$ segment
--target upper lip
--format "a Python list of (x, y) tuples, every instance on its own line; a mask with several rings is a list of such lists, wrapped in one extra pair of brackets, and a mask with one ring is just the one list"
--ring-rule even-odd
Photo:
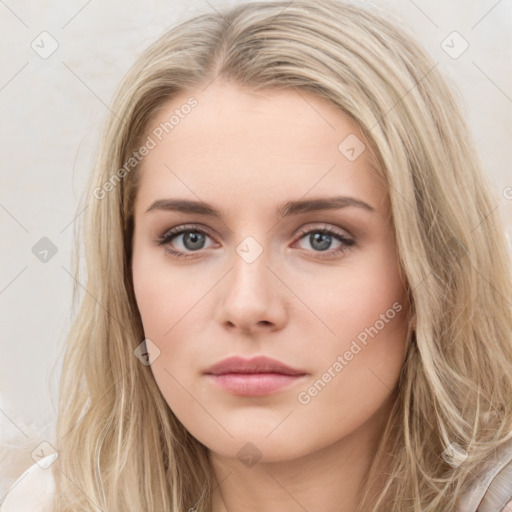
[(278, 373), (288, 375), (304, 375), (305, 372), (291, 367), (278, 360), (264, 356), (259, 356), (249, 359), (238, 356), (233, 356), (220, 361), (207, 369), (204, 373), (209, 374), (218, 375), (232, 373), (250, 374), (257, 373)]

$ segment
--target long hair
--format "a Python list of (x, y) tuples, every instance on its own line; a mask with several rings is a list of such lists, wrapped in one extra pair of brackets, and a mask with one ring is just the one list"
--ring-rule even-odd
[[(145, 142), (149, 123), (161, 107), (179, 93), (206, 87), (214, 80), (226, 80), (252, 90), (291, 88), (310, 91), (331, 102), (358, 124), (379, 165), (379, 175), (388, 189), (400, 269), (407, 287), (414, 324), (407, 337), (405, 362), (395, 392), (395, 403), (362, 490), (359, 512), (443, 512), (454, 510), (458, 497), (477, 481), (479, 464), (510, 439), (512, 424), (512, 276), (498, 200), (477, 156), (461, 109), (440, 70), (411, 35), (372, 10), (331, 0), (252, 2), (198, 16), (174, 26), (143, 52), (116, 91), (86, 192), (83, 235), (87, 272), (84, 295), (66, 342), (61, 382), (56, 447), (60, 455), (54, 508), (60, 512), (108, 510), (112, 511), (210, 511), (214, 478), (206, 447), (192, 437), (169, 409), (149, 369), (133, 353), (145, 338), (134, 295), (131, 268), (134, 204), (139, 174), (134, 154)], [(385, 454), (393, 453), (392, 463), (382, 467)], [(74, 273), (81, 284), (77, 254)]]

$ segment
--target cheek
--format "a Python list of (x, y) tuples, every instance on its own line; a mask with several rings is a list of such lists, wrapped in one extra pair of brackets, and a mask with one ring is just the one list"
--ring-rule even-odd
[(133, 281), (136, 300), (143, 324), (146, 337), (164, 340), (173, 334), (174, 325), (179, 325), (180, 319), (184, 318), (208, 289), (207, 283), (198, 282), (190, 271), (171, 265), (163, 249), (148, 249), (135, 247), (133, 257)]
[(374, 249), (368, 249), (352, 255), (334, 272), (324, 272), (307, 279), (301, 278), (296, 281), (296, 288), (298, 295), (305, 298), (308, 308), (315, 313), (318, 320), (317, 330), (322, 333), (326, 341), (336, 345), (339, 350), (347, 349), (353, 339), (358, 338), (362, 343), (376, 335), (375, 328), (379, 331), (380, 338), (402, 338), (403, 326), (406, 321), (407, 298), (400, 276), (394, 247), (390, 242), (374, 244)]
[(209, 313), (205, 310), (207, 302), (204, 298), (215, 282), (214, 276), (207, 276), (203, 279), (197, 279), (192, 271), (170, 265), (164, 251), (152, 251), (143, 249), (139, 251), (134, 250), (133, 261), (133, 279), (135, 296), (142, 322), (145, 337), (150, 340), (158, 347), (159, 355), (150, 366), (161, 389), (169, 396), (176, 396), (174, 392), (179, 391), (178, 381), (193, 388), (195, 374), (192, 373), (192, 365), (182, 363), (196, 361), (204, 349), (201, 333), (203, 328), (202, 323)]
[(337, 333), (325, 339), (315, 355), (317, 373), (297, 391), (294, 417), (297, 427), (302, 424), (322, 432), (322, 436), (314, 441), (317, 448), (348, 434), (368, 421), (388, 402), (397, 383), (404, 363), (407, 331), (407, 310), (402, 290), (391, 275), (386, 279), (377, 279), (376, 275), (366, 275), (353, 280), (347, 278), (342, 289), (348, 293), (341, 296), (341, 287), (323, 299), (336, 305), (327, 312), (323, 320)]
[[(396, 260), (392, 251), (382, 250), (368, 253), (368, 257), (359, 261), (360, 265), (345, 272), (340, 269), (339, 278), (332, 280), (329, 287), (324, 286), (319, 294), (309, 294), (309, 304), (313, 310), (318, 311), (323, 322), (331, 332), (323, 329), (322, 349), (316, 353), (318, 374), (310, 383), (310, 387), (303, 387), (303, 399), (298, 401), (314, 416), (314, 411), (330, 416), (332, 421), (339, 421), (350, 410), (357, 422), (357, 411), (366, 411), (374, 409), (389, 395), (396, 384), (404, 361), (408, 326), (407, 317), (408, 310), (406, 294), (400, 277)], [(333, 403), (339, 403), (341, 408), (329, 407)]]
[(135, 251), (133, 257), (133, 279), (135, 295), (144, 330), (144, 335), (158, 347), (158, 356), (152, 361), (150, 368), (163, 397), (173, 412), (189, 427), (195, 423), (195, 419), (204, 415), (204, 410), (190, 398), (197, 384), (195, 369), (191, 363), (198, 360), (201, 350), (200, 337), (194, 315), (206, 314), (199, 300), (207, 291), (208, 287), (192, 281), (187, 273), (167, 265), (163, 256), (158, 257), (148, 251)]

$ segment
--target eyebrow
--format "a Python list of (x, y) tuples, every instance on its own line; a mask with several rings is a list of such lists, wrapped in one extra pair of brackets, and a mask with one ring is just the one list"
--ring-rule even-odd
[[(318, 198), (314, 199), (289, 201), (277, 207), (275, 211), (276, 218), (280, 219), (289, 216), (308, 212), (332, 210), (348, 207), (357, 207), (365, 210), (371, 213), (375, 213), (375, 208), (360, 199), (348, 196), (333, 196), (335, 197)], [(145, 213), (157, 210), (171, 211), (175, 211), (187, 213), (193, 213), (222, 219), (222, 214), (210, 204), (204, 202), (182, 199), (174, 199), (168, 198), (157, 200), (150, 205)]]

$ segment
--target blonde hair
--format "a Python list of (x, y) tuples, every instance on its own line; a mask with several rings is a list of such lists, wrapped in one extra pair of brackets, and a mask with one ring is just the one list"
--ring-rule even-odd
[[(479, 464), (510, 438), (512, 426), (512, 279), (504, 232), (493, 190), (482, 171), (460, 108), (436, 65), (407, 33), (371, 10), (331, 0), (312, 2), (298, 0), (247, 3), (184, 21), (165, 33), (142, 54), (117, 90), (87, 190), (84, 233), (87, 274), (87, 289), (66, 343), (61, 384), (56, 446), (60, 455), (54, 508), (60, 512), (108, 510), (113, 511), (210, 511), (214, 479), (205, 446), (192, 437), (169, 409), (149, 369), (133, 353), (145, 337), (134, 295), (131, 270), (134, 198), (137, 190), (138, 165), (119, 173), (147, 136), (148, 123), (162, 106), (180, 92), (206, 87), (218, 78), (253, 90), (287, 88), (310, 91), (332, 103), (356, 121), (376, 157), (389, 192), (399, 263), (407, 286), (414, 322), (407, 338), (407, 355), (395, 393), (396, 401), (364, 486), (358, 512), (451, 511), (459, 496), (477, 480)], [(391, 466), (380, 467), (386, 451), (394, 455)], [(462, 450), (464, 461), (454, 462), (453, 451)], [(80, 278), (76, 258), (75, 273)]]

